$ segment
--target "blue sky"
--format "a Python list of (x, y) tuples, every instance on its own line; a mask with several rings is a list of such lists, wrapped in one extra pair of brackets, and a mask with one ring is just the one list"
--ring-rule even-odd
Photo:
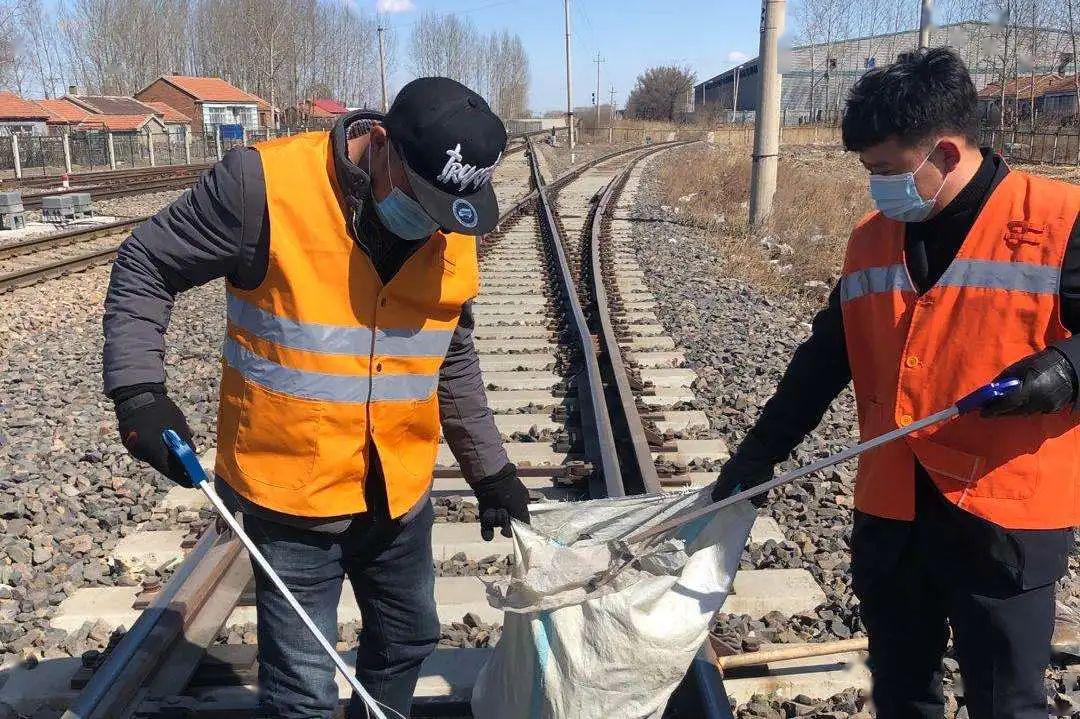
[[(688, 65), (702, 80), (736, 64), (739, 59), (757, 55), (760, 3), (753, 0), (571, 0), (571, 16), (574, 105), (588, 105), (596, 85), (596, 65), (592, 60), (599, 54), (606, 60), (601, 66), (601, 97), (606, 103), (611, 85), (616, 88), (616, 103), (622, 108), (638, 74), (649, 67), (667, 64)], [(398, 28), (398, 63), (408, 64), (409, 24), (418, 12), (456, 13), (468, 17), (484, 33), (507, 28), (520, 34), (531, 61), (530, 106), (535, 111), (565, 108), (565, 78), (563, 8), (562, 0), (382, 0), (385, 6), (409, 8), (386, 17), (387, 24)]]

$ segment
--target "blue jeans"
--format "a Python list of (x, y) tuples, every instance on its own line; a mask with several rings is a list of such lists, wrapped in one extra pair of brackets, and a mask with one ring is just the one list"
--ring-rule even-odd
[[(344, 577), (348, 575), (361, 611), (362, 625), (357, 652), (356, 675), (372, 697), (408, 717), (422, 661), (434, 650), (441, 632), (435, 604), (431, 536), (433, 510), (427, 501), (419, 514), (405, 524), (387, 519), (384, 512), (367, 513), (355, 519), (346, 531), (336, 534), (299, 529), (245, 514), (244, 526), (257, 546), (333, 645), (337, 638), (337, 607)], [(264, 715), (278, 719), (328, 719), (339, 704), (333, 665), (273, 584), (255, 567), (258, 626), (260, 702)], [(362, 701), (353, 695), (345, 717), (366, 717)]]

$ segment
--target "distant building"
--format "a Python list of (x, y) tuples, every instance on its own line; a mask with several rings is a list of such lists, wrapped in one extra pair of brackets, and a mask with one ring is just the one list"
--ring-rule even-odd
[(15, 134), (46, 135), (48, 114), (45, 110), (36, 104), (10, 92), (0, 92), (0, 135), (7, 136)]
[(1031, 98), (1034, 97), (1036, 118), (1051, 121), (1077, 115), (1077, 104), (1076, 80), (1072, 74), (1066, 75), (1054, 73), (1008, 79), (1003, 90), (1001, 83), (989, 83), (979, 93), (980, 116), (986, 124), (995, 124), (1000, 121), (1003, 98), (1007, 120), (1017, 113), (1021, 120), (1030, 117)]
[(245, 130), (256, 131), (268, 125), (270, 105), (260, 98), (237, 88), (221, 78), (167, 75), (159, 78), (134, 95), (136, 99), (146, 102), (160, 102), (191, 118), (192, 129), (196, 134), (211, 131), (221, 125), (241, 125)]
[[(781, 53), (781, 109), (783, 121), (791, 124), (813, 120), (835, 119), (841, 113), (848, 92), (856, 80), (869, 69), (894, 62), (903, 54), (915, 50), (918, 44), (918, 30), (911, 30), (793, 47)], [(977, 90), (1000, 78), (999, 29), (990, 23), (969, 21), (933, 27), (931, 34), (930, 47), (949, 46), (956, 50), (968, 66)], [(756, 111), (758, 107), (758, 61), (754, 58), (694, 86), (694, 109)], [(1036, 30), (1036, 72), (1042, 74), (1057, 72), (1073, 62), (1068, 33), (1051, 27)], [(1027, 45), (1032, 30), (1023, 27), (1022, 47)]]
[[(160, 110), (129, 96), (108, 96), (68, 94), (56, 100), (44, 100), (37, 103), (54, 112), (54, 118), (48, 124), (71, 128), (80, 131), (102, 131), (118, 133), (148, 133), (152, 135), (161, 135), (169, 132), (169, 125), (164, 119), (164, 113)], [(79, 110), (85, 113), (82, 117), (78, 117)], [(77, 119), (77, 123), (72, 127), (72, 121)]]
[(349, 108), (335, 100), (324, 98), (316, 98), (302, 101), (295, 106), (287, 108), (284, 113), (286, 125), (292, 128), (328, 128), (332, 127), (337, 118), (349, 112)]

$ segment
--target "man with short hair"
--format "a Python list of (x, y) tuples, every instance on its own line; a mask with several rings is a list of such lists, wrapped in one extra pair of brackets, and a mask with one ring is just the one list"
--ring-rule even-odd
[[(480, 96), (448, 78), (420, 78), (402, 88), (386, 116), (361, 111), (344, 115), (330, 132), (303, 133), (231, 152), (182, 197), (132, 233), (118, 253), (106, 299), (104, 365), (105, 390), (115, 402), (121, 440), (131, 453), (181, 484), (187, 480), (161, 440), (166, 428), (193, 439), (183, 414), (164, 392), (163, 339), (175, 294), (220, 277), (227, 277), (227, 318), (217, 430), (216, 477), (220, 494), (243, 513), (246, 531), (331, 642), (337, 639), (337, 606), (346, 575), (363, 617), (357, 652), (357, 677), (375, 699), (407, 717), (422, 661), (434, 650), (441, 630), (434, 600), (431, 487), (441, 428), (478, 500), (482, 538), (491, 540), (496, 526), (509, 537), (511, 517), (527, 523), (528, 492), (509, 462), (487, 403), (472, 334), (471, 301), (478, 291), (477, 236), (493, 230), (499, 214), (490, 179), (507, 141), (503, 124)], [(333, 666), (267, 577), (255, 568), (261, 699), (264, 715), (292, 719), (331, 716), (338, 702)], [(367, 715), (354, 696), (347, 716)]]
[(753, 428), (721, 472), (713, 496), (718, 499), (772, 478), (773, 470), (820, 421), (829, 404), (853, 378), (862, 440), (877, 436), (944, 408), (994, 378), (1019, 378), (1021, 387), (977, 413), (929, 428), (861, 455), (856, 481), (854, 526), (851, 539), (853, 586), (869, 638), (874, 700), (880, 718), (943, 716), (942, 661), (950, 630), (964, 685), (963, 700), (972, 719), (1048, 716), (1043, 682), (1054, 619), (1054, 584), (1063, 574), (1080, 514), (1080, 431), (1074, 409), (1080, 353), (1080, 234), (1077, 229), (1080, 188), (1010, 169), (999, 156), (978, 146), (977, 96), (966, 67), (952, 51), (935, 48), (866, 73), (851, 90), (842, 124), (844, 142), (870, 172), (870, 193), (878, 209), (861, 220), (852, 232), (839, 282)]

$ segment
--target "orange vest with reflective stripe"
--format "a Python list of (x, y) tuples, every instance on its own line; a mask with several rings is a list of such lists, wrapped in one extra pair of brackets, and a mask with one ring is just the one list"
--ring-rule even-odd
[(423, 499), (430, 488), (440, 435), (437, 383), (441, 366), (463, 304), (478, 293), (476, 237), (436, 232), (407, 260), (389, 283), (384, 285), (366, 253), (350, 238), (336, 182), (328, 132), (302, 134), (257, 145), (264, 172), (270, 231), (269, 263), (265, 279), (254, 291), (227, 287), (227, 334), (223, 352), (216, 471), (236, 492), (259, 506), (296, 516), (329, 517), (365, 511), (364, 487), (372, 441), (382, 464), (391, 516), (401, 516)]
[[(1060, 320), (1059, 285), (1063, 257), (1080, 204), (1080, 187), (1040, 178), (1013, 170), (995, 187), (955, 258), (936, 285), (918, 296), (904, 262), (904, 225), (873, 212), (858, 223), (849, 242), (840, 287), (845, 336), (854, 381), (861, 437), (866, 440), (941, 410), (993, 378), (1012, 363), (1071, 335)], [(919, 461), (948, 500), (973, 514), (1008, 528), (1062, 528), (1080, 524), (1080, 436), (1078, 416), (1069, 411), (1054, 414), (983, 419), (976, 411), (862, 454), (857, 477), (855, 507), (871, 515), (904, 520), (914, 519), (914, 462)]]

